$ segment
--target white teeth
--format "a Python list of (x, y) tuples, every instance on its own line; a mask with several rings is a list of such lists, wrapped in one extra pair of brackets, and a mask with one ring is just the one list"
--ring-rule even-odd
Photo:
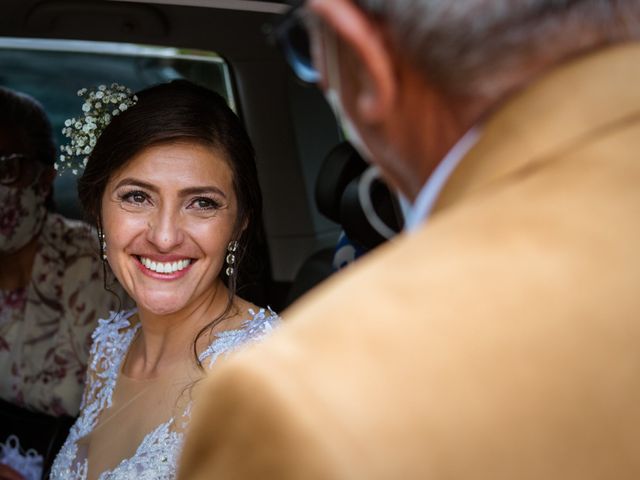
[(169, 262), (165, 263), (159, 262), (155, 262), (148, 258), (144, 257), (139, 257), (141, 263), (147, 268), (158, 273), (163, 273), (167, 274), (182, 270), (191, 264), (191, 259), (186, 259), (174, 262)]

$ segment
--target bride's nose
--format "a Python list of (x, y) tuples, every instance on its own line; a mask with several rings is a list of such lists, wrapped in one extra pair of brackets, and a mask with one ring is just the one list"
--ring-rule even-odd
[(179, 213), (169, 208), (164, 208), (159, 210), (149, 218), (147, 226), (147, 240), (155, 246), (160, 252), (169, 252), (181, 244), (184, 240), (184, 232), (182, 222)]

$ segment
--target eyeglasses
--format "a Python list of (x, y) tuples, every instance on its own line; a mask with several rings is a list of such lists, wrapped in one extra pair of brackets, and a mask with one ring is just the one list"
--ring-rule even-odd
[(29, 156), (18, 153), (14, 153), (0, 156), (0, 185), (13, 185), (23, 180), (27, 180), (30, 184), (35, 179), (40, 169), (36, 162), (31, 161)]
[(275, 42), (281, 49), (288, 63), (296, 75), (305, 83), (314, 84), (320, 80), (320, 74), (313, 64), (311, 50), (311, 44), (308, 30), (305, 24), (304, 12), (303, 8), (306, 0), (302, 0), (296, 3), (275, 26), (272, 31), (272, 37)]

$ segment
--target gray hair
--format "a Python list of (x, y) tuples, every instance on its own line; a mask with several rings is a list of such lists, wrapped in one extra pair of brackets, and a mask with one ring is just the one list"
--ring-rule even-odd
[(496, 100), (529, 79), (540, 70), (579, 53), (604, 45), (640, 38), (640, 1), (636, 0), (353, 0), (362, 10), (385, 23), (395, 47), (402, 50), (427, 78), (448, 94), (461, 97), (479, 97)]

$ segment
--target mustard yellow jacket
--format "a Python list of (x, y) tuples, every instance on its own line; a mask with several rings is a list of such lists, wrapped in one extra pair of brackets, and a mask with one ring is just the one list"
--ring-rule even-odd
[(180, 468), (180, 480), (239, 479), (622, 480), (640, 479), (640, 44), (619, 46), (581, 57), (551, 72), (503, 105), (484, 125), (481, 138), (446, 185), (430, 221), (417, 233), (399, 237), (314, 291), (283, 314), (286, 323), (271, 339), (230, 359), (211, 374), (199, 395)]

